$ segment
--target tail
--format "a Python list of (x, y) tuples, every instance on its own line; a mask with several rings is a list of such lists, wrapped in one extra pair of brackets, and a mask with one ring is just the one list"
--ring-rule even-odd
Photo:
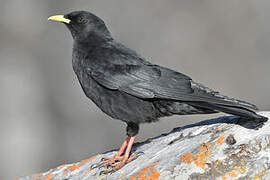
[(244, 107), (235, 106), (231, 106), (220, 104), (216, 104), (204, 102), (190, 102), (189, 104), (196, 107), (207, 108), (216, 110), (222, 112), (234, 115), (245, 118), (250, 120), (254, 119), (255, 120), (263, 121), (264, 122), (268, 120), (268, 118), (260, 115), (255, 112)]

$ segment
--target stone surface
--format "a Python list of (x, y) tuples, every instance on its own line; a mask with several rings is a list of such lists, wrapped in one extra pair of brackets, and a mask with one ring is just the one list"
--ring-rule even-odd
[[(181, 180), (190, 179), (215, 179), (219, 180), (240, 179), (270, 179), (270, 121), (266, 122), (264, 126), (258, 130), (247, 129), (254, 125), (251, 123), (236, 125), (236, 117), (232, 116), (225, 116), (219, 118), (202, 121), (202, 122), (175, 129), (171, 132), (148, 140), (135, 146), (132, 151), (145, 152), (135, 160), (127, 164), (121, 169), (109, 175), (98, 175), (102, 169), (91, 169), (91, 165), (100, 161), (101, 157), (109, 157), (114, 155), (116, 151), (107, 152), (73, 164), (62, 165), (43, 173), (32, 175), (18, 180), (77, 180), (106, 179), (127, 179), (131, 180), (138, 179), (160, 179), (164, 180), (177, 179)], [(270, 112), (260, 112), (260, 114), (265, 116), (270, 117)]]

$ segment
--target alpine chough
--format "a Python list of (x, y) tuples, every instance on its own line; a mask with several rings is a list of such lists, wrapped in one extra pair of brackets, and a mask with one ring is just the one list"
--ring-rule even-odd
[(247, 120), (257, 121), (262, 124), (268, 119), (255, 113), (256, 106), (247, 102), (225, 96), (199, 83), (193, 81), (189, 76), (161, 66), (153, 64), (148, 61), (133, 50), (128, 48), (115, 40), (111, 35), (103, 20), (91, 13), (84, 11), (77, 11), (64, 15), (49, 16), (49, 20), (59, 21), (64, 23), (71, 32), (73, 39), (72, 65), (82, 88), (87, 97), (91, 99), (103, 112), (115, 119), (121, 120), (127, 124), (126, 132), (128, 136), (114, 157), (101, 161), (99, 165), (111, 167), (106, 171), (109, 172), (119, 169), (126, 163), (135, 158), (135, 154), (130, 156), (131, 147), (139, 130), (139, 124), (142, 123), (158, 121), (162, 117), (174, 115), (206, 114), (222, 112), (238, 116)]

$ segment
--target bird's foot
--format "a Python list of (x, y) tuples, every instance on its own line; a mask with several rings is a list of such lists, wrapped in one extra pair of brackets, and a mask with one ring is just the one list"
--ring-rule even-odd
[(120, 162), (113, 164), (108, 165), (110, 164), (108, 164), (105, 168), (104, 166), (104, 171), (103, 169), (100, 173), (100, 175), (106, 174), (110, 174), (118, 170), (123, 167), (126, 163), (125, 161), (121, 161)]
[(123, 156), (115, 156), (111, 158), (101, 158), (100, 162), (96, 163), (91, 166), (92, 169), (98, 168), (102, 168), (107, 166), (111, 164), (114, 164), (121, 161), (123, 158)]
[[(106, 170), (101, 171), (100, 174), (105, 174), (112, 173), (123, 167), (125, 164), (135, 159), (142, 154), (143, 154), (143, 152), (139, 152), (132, 154), (134, 155), (129, 156), (130, 154), (131, 148), (136, 136), (134, 135), (133, 137), (129, 136), (124, 142), (115, 156), (111, 158), (102, 158), (100, 162), (92, 165), (91, 168), (92, 169), (99, 168), (103, 168)], [(125, 152), (123, 156), (121, 156), (124, 151), (125, 150)], [(124, 149), (126, 148), (126, 150)]]
[(110, 174), (120, 169), (126, 164), (136, 159), (137, 157), (138, 159), (138, 153), (135, 153), (128, 158), (129, 159), (124, 158), (124, 156), (121, 156), (116, 159), (114, 157), (110, 159), (107, 159), (104, 161), (100, 163), (103, 163), (102, 167), (104, 167), (104, 171), (103, 169), (100, 173), (100, 175), (105, 174)]

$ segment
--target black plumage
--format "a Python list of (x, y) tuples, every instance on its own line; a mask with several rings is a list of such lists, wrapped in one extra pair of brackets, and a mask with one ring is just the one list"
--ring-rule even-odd
[(121, 120), (127, 123), (127, 136), (135, 136), (138, 132), (140, 123), (151, 122), (157, 121), (159, 118), (176, 114), (180, 115), (197, 114), (208, 114), (212, 113), (223, 112), (254, 120), (266, 121), (266, 118), (255, 113), (256, 106), (247, 102), (224, 96), (200, 84), (195, 82), (188, 76), (170, 69), (158, 65), (152, 64), (134, 51), (119, 43), (113, 39), (103, 20), (88, 12), (82, 11), (74, 12), (61, 17), (70, 21), (64, 22), (70, 30), (74, 40), (73, 49), (72, 65), (84, 92), (103, 112), (115, 119)]

